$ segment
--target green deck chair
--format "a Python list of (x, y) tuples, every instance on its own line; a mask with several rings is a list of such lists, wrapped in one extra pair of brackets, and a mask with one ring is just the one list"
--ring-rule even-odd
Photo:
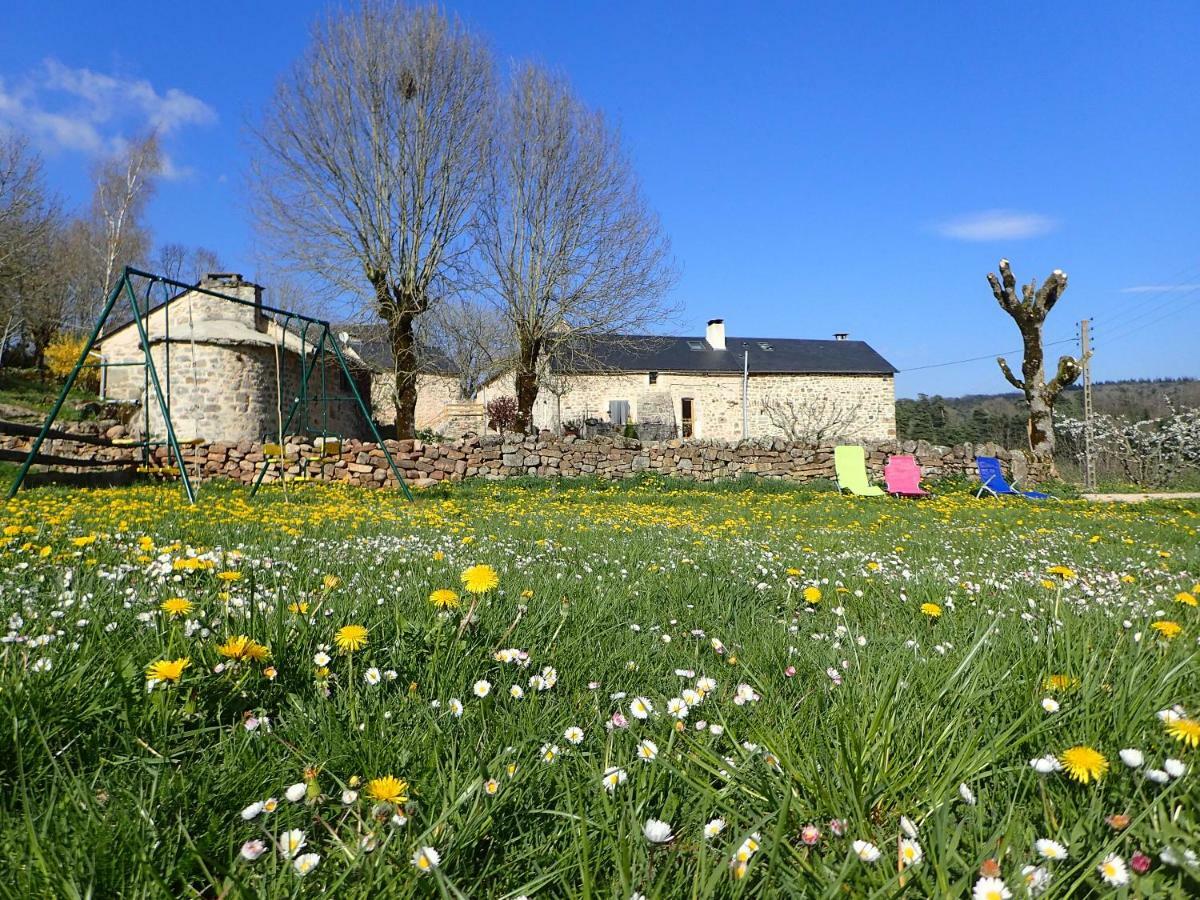
[(858, 496), (882, 496), (885, 492), (879, 487), (870, 483), (866, 468), (865, 451), (862, 446), (836, 446), (834, 454), (836, 481), (840, 491), (847, 491)]

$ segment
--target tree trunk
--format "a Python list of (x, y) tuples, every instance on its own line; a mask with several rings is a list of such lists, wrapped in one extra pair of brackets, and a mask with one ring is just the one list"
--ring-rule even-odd
[(520, 433), (527, 433), (532, 430), (533, 420), (533, 407), (537, 397), (539, 388), (537, 374), (537, 368), (540, 345), (539, 341), (526, 342), (522, 339), (519, 354), (515, 380), (517, 408), (515, 427)]
[(393, 369), (396, 382), (395, 389), (395, 402), (396, 408), (395, 427), (397, 439), (415, 438), (415, 410), (417, 399), (417, 374), (418, 364), (413, 316), (407, 313), (402, 313), (389, 322), (389, 335), (394, 362)]

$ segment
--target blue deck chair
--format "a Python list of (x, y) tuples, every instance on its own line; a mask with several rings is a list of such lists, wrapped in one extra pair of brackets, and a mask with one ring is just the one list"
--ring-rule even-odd
[(993, 496), (1010, 495), (1040, 500), (1052, 498), (1049, 494), (1037, 491), (1019, 491), (1005, 479), (999, 460), (995, 457), (977, 456), (976, 460), (980, 482), (980, 487), (976, 495), (978, 499), (986, 492)]

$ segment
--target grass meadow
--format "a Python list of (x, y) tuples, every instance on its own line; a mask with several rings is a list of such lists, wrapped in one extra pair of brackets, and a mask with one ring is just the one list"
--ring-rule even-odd
[(641, 480), (626, 484), (518, 482), (465, 485), (402, 497), (314, 484), (268, 489), (253, 500), (237, 487), (205, 486), (193, 509), (171, 485), (94, 492), (37, 489), (0, 508), (0, 895), (27, 897), (976, 897), (1193, 897), (1199, 895), (1200, 503), (1113, 505), (979, 501), (958, 492), (917, 504), (763, 484), (710, 487)]

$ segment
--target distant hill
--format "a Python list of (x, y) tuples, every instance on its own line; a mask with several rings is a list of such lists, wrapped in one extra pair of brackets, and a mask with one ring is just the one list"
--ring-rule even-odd
[[(917, 399), (901, 399), (896, 402), (897, 431), (900, 439), (919, 439), (942, 445), (966, 442), (979, 443), (990, 441), (1009, 447), (1021, 447), (1025, 440), (1027, 416), (1023, 395), (1015, 392), (988, 395), (976, 394), (954, 397), (919, 395)], [(1159, 417), (1169, 414), (1172, 405), (1176, 409), (1200, 407), (1200, 379), (1179, 379), (1131, 380), (1094, 383), (1093, 400), (1096, 412), (1127, 417), (1134, 420)], [(1056, 405), (1056, 414), (1082, 418), (1082, 389), (1077, 385), (1065, 391)]]

